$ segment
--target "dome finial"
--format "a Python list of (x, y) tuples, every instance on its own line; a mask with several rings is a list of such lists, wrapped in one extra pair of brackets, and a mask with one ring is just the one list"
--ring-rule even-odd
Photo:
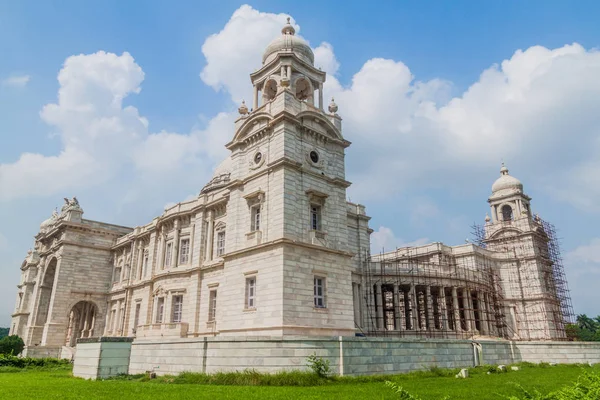
[(500, 171), (501, 175), (508, 175), (509, 170), (508, 169), (505, 165), (505, 164), (502, 160), (501, 167)]
[(329, 103), (328, 110), (329, 110), (331, 114), (336, 114), (338, 110), (338, 107), (334, 100), (333, 96), (330, 105)]
[(295, 34), (295, 30), (290, 21), (291, 19), (288, 15), (287, 19), (287, 23), (282, 29), (282, 34), (287, 35), (285, 34), (293, 35)]
[(239, 108), (238, 109), (239, 114), (243, 116), (246, 116), (248, 113), (248, 109), (245, 103), (245, 100), (242, 100), (242, 102)]

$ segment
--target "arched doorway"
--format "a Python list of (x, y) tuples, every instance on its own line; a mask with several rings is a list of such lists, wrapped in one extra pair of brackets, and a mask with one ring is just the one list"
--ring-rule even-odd
[(57, 263), (57, 259), (53, 258), (48, 264), (39, 290), (41, 291), (39, 298), (37, 315), (35, 325), (38, 326), (43, 326), (48, 322), (48, 318), (50, 303), (52, 295)]
[(80, 301), (74, 305), (69, 313), (66, 340), (65, 346), (75, 347), (77, 338), (93, 337), (94, 333), (96, 319), (98, 312), (96, 305), (94, 303), (87, 301)]

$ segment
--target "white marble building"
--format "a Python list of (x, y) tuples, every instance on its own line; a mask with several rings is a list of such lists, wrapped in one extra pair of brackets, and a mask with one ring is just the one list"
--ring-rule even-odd
[[(242, 103), (231, 140), (226, 146), (230, 153), (195, 199), (175, 205), (145, 225), (133, 229), (84, 219), (77, 199), (67, 199), (64, 208), (42, 224), (33, 249), (23, 263), (11, 333), (24, 337), (28, 355), (68, 355), (77, 338), (96, 336), (135, 336), (135, 341), (166, 340), (207, 336), (353, 336), (357, 333), (378, 334), (383, 332), (435, 336), (440, 332), (531, 339), (526, 311), (533, 304), (552, 313), (560, 312), (557, 296), (544, 286), (540, 267), (533, 260), (524, 268), (534, 276), (526, 291), (514, 291), (510, 283), (513, 259), (506, 261), (506, 242), (517, 248), (524, 242), (536, 242), (536, 225), (520, 182), (503, 170), (490, 198), (492, 218), (487, 225), (487, 249), (472, 245), (449, 247), (438, 243), (411, 250), (422, 259), (438, 260), (438, 270), (446, 263), (442, 259), (475, 260), (454, 266), (465, 273), (435, 281), (388, 268), (377, 277), (376, 268), (414, 258), (399, 251), (368, 259), (370, 230), (364, 206), (346, 201), (345, 150), (351, 144), (344, 137), (336, 103), (323, 104), (325, 73), (315, 67), (313, 51), (289, 23), (264, 52), (262, 67), (250, 76), (255, 91), (251, 109)], [(467, 271), (480, 271), (480, 261), (490, 265), (491, 275), (471, 278)], [(535, 326), (555, 338), (565, 336), (554, 326)], [(502, 317), (509, 329), (495, 321)], [(500, 283), (486, 282), (493, 275)]]

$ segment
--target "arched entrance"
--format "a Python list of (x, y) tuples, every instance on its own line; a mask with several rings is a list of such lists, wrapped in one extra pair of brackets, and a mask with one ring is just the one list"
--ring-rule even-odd
[(94, 303), (87, 301), (80, 301), (74, 305), (69, 313), (69, 317), (67, 329), (66, 341), (65, 345), (67, 346), (74, 347), (78, 338), (92, 337), (94, 333), (96, 319), (98, 312), (96, 305)]
[(37, 315), (35, 325), (39, 327), (45, 325), (48, 320), (49, 308), (52, 295), (55, 276), (57, 263), (57, 259), (53, 258), (48, 264), (39, 290), (41, 291), (39, 299)]

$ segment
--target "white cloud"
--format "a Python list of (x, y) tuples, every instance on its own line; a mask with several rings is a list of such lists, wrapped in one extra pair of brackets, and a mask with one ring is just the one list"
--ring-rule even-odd
[[(201, 48), (207, 63), (200, 75), (203, 81), (216, 90), (223, 90), (230, 94), (235, 103), (239, 103), (243, 98), (248, 102), (251, 98), (251, 87), (248, 75), (262, 65), (262, 54), (269, 43), (280, 34), (282, 28), (286, 22), (287, 14), (276, 14), (260, 12), (247, 5), (243, 5), (234, 12), (230, 19), (221, 31), (208, 37)], [(299, 32), (299, 26), (292, 20), (295, 30)]]
[(1, 81), (1, 85), (3, 86), (16, 87), (22, 87), (26, 86), (30, 79), (30, 75), (20, 75), (18, 76), (13, 76), (6, 78)]
[(144, 72), (128, 52), (119, 55), (101, 51), (93, 54), (68, 57), (58, 76), (59, 88), (57, 102), (45, 105), (40, 113), (42, 120), (56, 129), (63, 150), (57, 155), (46, 156), (39, 154), (25, 153), (13, 164), (0, 164), (0, 201), (30, 196), (44, 196), (82, 188), (106, 185), (125, 171), (133, 169), (144, 180), (133, 180), (138, 186), (155, 179), (154, 185), (166, 179), (169, 173), (180, 172), (189, 165), (195, 166), (196, 176), (210, 176), (210, 169), (227, 154), (223, 146), (230, 137), (233, 120), (233, 115), (222, 113), (210, 120), (206, 129), (193, 131), (187, 134), (161, 132), (154, 135), (148, 131), (148, 121), (132, 106), (123, 106), (123, 99), (129, 95), (140, 93)]
[(600, 264), (600, 238), (593, 238), (588, 245), (582, 245), (571, 251), (565, 254), (565, 261), (569, 263), (574, 265), (579, 263), (590, 264)]
[(371, 235), (371, 254), (378, 254), (383, 251), (387, 252), (395, 250), (396, 248), (418, 246), (430, 243), (429, 238), (420, 238), (416, 240), (407, 242), (400, 238), (396, 237), (393, 231), (389, 227), (380, 226), (378, 230), (374, 231)]
[(593, 238), (586, 244), (581, 245), (571, 251), (565, 253), (564, 258), (565, 270), (576, 314), (584, 313), (595, 316), (599, 314), (598, 306), (597, 283), (600, 278), (600, 238)]
[[(600, 53), (594, 50), (587, 51), (577, 43), (552, 50), (537, 46), (515, 52), (512, 57), (488, 68), (461, 96), (449, 99), (451, 83), (436, 79), (424, 82), (417, 81), (407, 66), (401, 62), (387, 59), (371, 59), (356, 73), (349, 87), (326, 87), (339, 105), (339, 113), (344, 119), (344, 135), (354, 143), (349, 152), (360, 150), (360, 156), (348, 157), (348, 174), (355, 183), (350, 190), (354, 198), (364, 200), (396, 194), (410, 187), (446, 187), (459, 191), (473, 185), (474, 181), (492, 184), (501, 159), (507, 159), (509, 166), (519, 165), (519, 170), (513, 170), (526, 184), (535, 181), (549, 193), (575, 205), (590, 209), (600, 198), (600, 165), (596, 157), (600, 148), (600, 114), (596, 111), (600, 106), (600, 82), (595, 78), (600, 72)], [(391, 176), (395, 184), (388, 185)]]

